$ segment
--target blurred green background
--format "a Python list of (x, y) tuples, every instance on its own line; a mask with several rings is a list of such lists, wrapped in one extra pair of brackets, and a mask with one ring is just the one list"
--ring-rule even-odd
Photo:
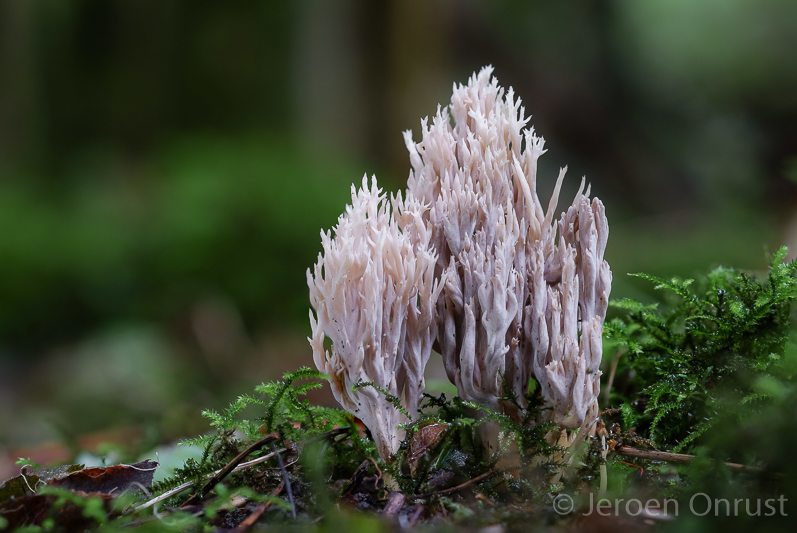
[(793, 0), (586, 0), (555, 2), (508, 0), (362, 0), (240, 1), (90, 0), (60, 1), (6, 0), (0, 4), (0, 448), (1, 474), (15, 471), (10, 459), (61, 460), (64, 452), (110, 440), (142, 448), (206, 430), (198, 411), (225, 404), (254, 385), (309, 362), (306, 273), (320, 250), (319, 230), (331, 227), (349, 199), (350, 184), (373, 172), (390, 192), (402, 188), (410, 168), (400, 132), (411, 128), (419, 139), (419, 120), (449, 100), (452, 82), (463, 82), (483, 65), (492, 64), (501, 84), (515, 88), (550, 152), (541, 159), (541, 197), (550, 193), (558, 166), (570, 166), (564, 198), (572, 196), (583, 174), (606, 204), (612, 232), (607, 255), (614, 272), (613, 296), (646, 297), (647, 286), (625, 277), (627, 271), (686, 276), (720, 265), (759, 269), (765, 264), (765, 252), (785, 243), (797, 252), (797, 6)]

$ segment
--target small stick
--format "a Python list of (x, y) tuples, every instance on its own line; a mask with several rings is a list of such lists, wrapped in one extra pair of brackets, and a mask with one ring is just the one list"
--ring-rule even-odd
[(367, 457), (374, 466), (375, 469), (378, 475), (374, 483), (374, 487), (375, 491), (378, 490), (378, 484), (380, 480), (381, 480), (383, 476), (382, 472), (378, 466), (376, 461), (372, 458), (371, 457)]
[(413, 527), (417, 522), (422, 515), (424, 511), (424, 507), (422, 503), (418, 502), (416, 505), (414, 510), (408, 522), (408, 527)]
[(644, 473), (644, 468), (638, 465), (637, 465), (623, 461), (618, 461), (622, 464), (624, 464), (631, 467), (636, 468), (640, 470), (639, 474), (641, 478), (642, 477)]
[(372, 463), (376, 471), (377, 475), (374, 484), (374, 490), (376, 491), (380, 490), (378, 488), (379, 481), (383, 478), (383, 474), (381, 470), (378, 466), (376, 461), (372, 458), (366, 455), (358, 449), (356, 451), (363, 457), (368, 461)]
[(605, 404), (609, 404), (610, 393), (613, 383), (615, 376), (616, 371), (622, 352), (618, 351), (613, 358), (610, 370), (610, 374), (607, 383), (604, 394), (604, 400)]
[(145, 509), (154, 505), (186, 490), (193, 486), (193, 481), (188, 481), (156, 497), (151, 499), (144, 503), (132, 509), (132, 512), (136, 512)]
[[(193, 481), (188, 481), (132, 509), (132, 512), (136, 512), (147, 508), (160, 502), (168, 499), (175, 495), (187, 490), (193, 486)], [(245, 463), (239, 464), (232, 472), (237, 472), (249, 467), (262, 463), (269, 460), (275, 456), (272, 452), (266, 455)], [(288, 451), (287, 448), (283, 448), (278, 451), (283, 452)], [(222, 470), (218, 470), (213, 473), (217, 474)]]
[(486, 472), (458, 486), (430, 493), (427, 495), (437, 495), (450, 493), (455, 492), (472, 484), (482, 480), (498, 472), (498, 467), (494, 467)]
[(277, 450), (275, 445), (272, 443), (272, 450), (276, 455), (277, 461), (283, 476), (283, 480), (288, 497), (291, 507), (292, 517), (296, 520), (296, 514), (294, 500), (291, 488), (291, 486), (287, 471), (280, 455)]
[(370, 462), (366, 459), (357, 468), (349, 481), (348, 485), (344, 489), (340, 495), (344, 496), (354, 491), (355, 486), (359, 484), (362, 480), (367, 472), (370, 466)]
[(384, 515), (387, 516), (392, 517), (397, 515), (404, 505), (406, 498), (403, 493), (391, 491), (389, 495), (387, 503), (383, 511)]
[[(686, 464), (695, 459), (695, 456), (691, 455), (651, 450), (643, 450), (624, 445), (619, 445), (614, 448), (613, 452), (619, 455), (635, 458), (669, 462), (677, 464)], [(749, 473), (760, 473), (765, 470), (758, 467), (726, 462), (724, 464), (732, 470)]]
[[(192, 487), (194, 483), (190, 481), (182, 484), (132, 509), (132, 512), (137, 512), (152, 506)], [(233, 469), (234, 473), (267, 461), (274, 457), (274, 453), (270, 453), (239, 465)], [(308, 440), (305, 444), (311, 443), (331, 437), (335, 437), (349, 432), (348, 426), (343, 428), (337, 428)], [(288, 451), (288, 448), (280, 448), (279, 453)], [(213, 473), (218, 474), (222, 470), (218, 470)]]
[(272, 433), (262, 438), (251, 445), (229, 462), (225, 467), (220, 470), (196, 493), (190, 497), (181, 506), (181, 508), (196, 504), (209, 492), (228, 475), (249, 455), (262, 447), (279, 439), (279, 434)]
[[(264, 502), (248, 515), (239, 525), (239, 526), (231, 530), (232, 533), (242, 533), (246, 531), (256, 523), (263, 514), (270, 506), (272, 502), (268, 501)], [(283, 480), (272, 493), (271, 496), (278, 496), (285, 486)]]

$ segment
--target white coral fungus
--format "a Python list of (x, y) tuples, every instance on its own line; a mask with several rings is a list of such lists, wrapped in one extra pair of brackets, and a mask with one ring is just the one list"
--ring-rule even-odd
[[(360, 418), (371, 431), (381, 457), (387, 461), (397, 451), (401, 436), (396, 427), (407, 419), (384, 393), (400, 398), (405, 411), (414, 417), (424, 386), (424, 370), (430, 355), (434, 337), (433, 304), (439, 294), (433, 276), (436, 257), (428, 247), (430, 231), (422, 220), (424, 208), (410, 196), (405, 203), (400, 197), (391, 199), (393, 210), (373, 177), (370, 190), (365, 177), (359, 192), (352, 185), (352, 202), (338, 221), (333, 239), (330, 232), (322, 233), (323, 254), (319, 254), (313, 275), (308, 268), (307, 276), (312, 306), (317, 310), (317, 322), (310, 311), (313, 334), (311, 340), (316, 367), (330, 375), (333, 395), (347, 411)], [(325, 335), (332, 340), (331, 352), (324, 349)], [(359, 383), (373, 384), (352, 390)], [(397, 219), (402, 221), (404, 230), (399, 229)]]
[(571, 206), (563, 213), (557, 225), (552, 222), (566, 168), (561, 170), (547, 208), (544, 212), (536, 191), (538, 158), (544, 153), (544, 139), (535, 135), (533, 128), (523, 129), (529, 120), (511, 88), (506, 94), (486, 67), (465, 86), (455, 86), (450, 106), (438, 110), (431, 124), (422, 120), (422, 142), (413, 143), (410, 131), (404, 134), (412, 165), (408, 186), (410, 194), (431, 206), (427, 215), (432, 227), (432, 244), (439, 256), (436, 271), (445, 287), (437, 304), (438, 339), (448, 376), (463, 398), (517, 416), (517, 405), (499, 399), (513, 396), (523, 409), (530, 377), (535, 376), (548, 403), (548, 416), (566, 429), (591, 425), (597, 415), (601, 353), (601, 338), (612, 276), (603, 256), (609, 229), (602, 204), (597, 198), (590, 202), (582, 186)]
[[(357, 382), (368, 381), (393, 396), (401, 396), (406, 410), (414, 416), (423, 387), (423, 371), (436, 336), (448, 376), (462, 398), (521, 419), (531, 378), (536, 378), (547, 406), (544, 417), (567, 429), (590, 430), (597, 418), (603, 323), (611, 285), (611, 271), (603, 257), (609, 232), (603, 204), (581, 186), (571, 205), (554, 221), (559, 192), (567, 169), (561, 169), (546, 210), (537, 196), (537, 160), (544, 152), (544, 139), (536, 136), (512, 91), (500, 87), (487, 66), (464, 86), (455, 86), (450, 106), (439, 108), (430, 126), (424, 118), (420, 143), (413, 142), (410, 131), (404, 134), (412, 165), (406, 201), (392, 199), (392, 213), (375, 183), (352, 193), (352, 202), (335, 227), (335, 238), (322, 233), (324, 252), (308, 277), (312, 304), (317, 312), (311, 342), (317, 367), (331, 375), (333, 392), (344, 408), (360, 417), (374, 436), (381, 456), (386, 459), (396, 451), (400, 438), (397, 426), (404, 416), (374, 387), (351, 390)], [(331, 353), (323, 349), (325, 334), (333, 340)]]

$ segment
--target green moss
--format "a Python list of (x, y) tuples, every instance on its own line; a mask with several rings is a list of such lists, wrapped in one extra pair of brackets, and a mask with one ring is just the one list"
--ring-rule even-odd
[(753, 413), (770, 395), (757, 384), (763, 378), (778, 371), (791, 327), (791, 304), (797, 295), (797, 262), (785, 263), (786, 249), (782, 247), (773, 258), (768, 273), (759, 277), (735, 269), (719, 268), (697, 283), (692, 280), (667, 280), (643, 274), (637, 276), (655, 283), (655, 288), (667, 290), (668, 306), (644, 305), (632, 300), (615, 301), (610, 305), (621, 314), (606, 324), (607, 354), (619, 350), (622, 354), (611, 398), (613, 404), (619, 404), (626, 424), (637, 424), (637, 431), (646, 433), (661, 447), (674, 451), (690, 450), (701, 441), (701, 437), (724, 417), (743, 418)]

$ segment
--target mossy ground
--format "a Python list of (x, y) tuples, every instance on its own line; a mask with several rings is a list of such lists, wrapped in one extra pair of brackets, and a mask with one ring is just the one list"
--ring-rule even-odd
[[(405, 427), (406, 437), (390, 465), (380, 460), (366, 428), (344, 411), (310, 404), (304, 394), (324, 385), (325, 375), (305, 367), (240, 397), (226, 410), (203, 412), (215, 432), (186, 441), (204, 451), (151, 488), (150, 499), (191, 481), (192, 487), (160, 502), (157, 510), (130, 511), (142, 502), (126, 496), (107, 508), (90, 499), (58, 497), (48, 518), (27, 530), (63, 530), (55, 507), (68, 504), (82, 507), (84, 517), (108, 529), (203, 531), (276, 527), (287, 530), (372, 531), (400, 528), (476, 530), (499, 524), (506, 530), (607, 528), (611, 531), (644, 529), (697, 528), (704, 530), (786, 529), (795, 513), (797, 466), (794, 461), (797, 355), (793, 303), (797, 293), (797, 264), (784, 262), (785, 248), (773, 257), (769, 271), (760, 276), (731, 269), (717, 269), (701, 280), (666, 280), (640, 275), (665, 291), (661, 302), (649, 306), (632, 300), (613, 301), (614, 316), (606, 323), (602, 429), (575, 450), (560, 449), (555, 426), (544, 421), (544, 404), (533, 386), (521, 423), (454, 397), (426, 395), (420, 410)], [(265, 460), (229, 475), (203, 497), (185, 507), (186, 499), (207, 483), (208, 478), (265, 435), (274, 433), (276, 442), (251, 453), (241, 461)], [(687, 463), (634, 458), (621, 454), (622, 446), (693, 455)], [(637, 512), (630, 500), (678, 505), (678, 516)], [(498, 435), (499, 450), (486, 450), (483, 442), (485, 427)], [(609, 516), (598, 516), (593, 509), (599, 496), (609, 499)], [(389, 492), (384, 481), (394, 479), (401, 496)], [(730, 462), (755, 467), (744, 472), (726, 464)], [(731, 505), (736, 499), (749, 505), (741, 509)], [(604, 454), (606, 441), (617, 453)], [(714, 508), (702, 517), (706, 502)], [(561, 502), (573, 504), (564, 514)]]

